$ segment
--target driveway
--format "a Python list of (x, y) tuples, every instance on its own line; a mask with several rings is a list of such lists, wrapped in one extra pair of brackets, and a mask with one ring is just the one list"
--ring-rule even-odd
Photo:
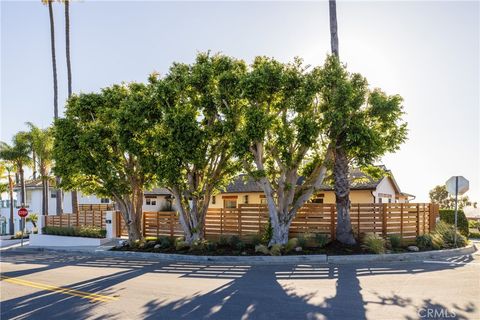
[(143, 260), (96, 257), (59, 253), (31, 253), (7, 251), (2, 253), (1, 318), (8, 319), (290, 319), (480, 319), (480, 258), (478, 254), (462, 256), (446, 259), (420, 262), (299, 265), (283, 265), (279, 266), (219, 265), (161, 262)]

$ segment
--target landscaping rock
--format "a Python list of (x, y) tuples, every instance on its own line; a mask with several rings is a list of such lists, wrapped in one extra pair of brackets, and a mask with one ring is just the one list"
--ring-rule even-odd
[(154, 247), (156, 243), (155, 241), (149, 241), (146, 243), (146, 247), (149, 248)]
[(154, 247), (154, 249), (160, 249), (161, 247), (161, 245), (160, 244), (156, 244)]
[(301, 252), (303, 249), (303, 248), (299, 246), (295, 248), (296, 253), (297, 252)]
[(414, 252), (418, 252), (419, 250), (420, 249), (416, 246), (409, 246), (406, 248), (410, 251)]

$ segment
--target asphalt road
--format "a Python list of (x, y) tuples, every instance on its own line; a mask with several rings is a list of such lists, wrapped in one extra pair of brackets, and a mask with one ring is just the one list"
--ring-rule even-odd
[(440, 260), (420, 262), (304, 265), (259, 266), (208, 265), (181, 263), (164, 263), (142, 260), (132, 260), (53, 253), (23, 253), (5, 250), (1, 255), (1, 319), (269, 319), (356, 319), (480, 319), (480, 255), (464, 256)]

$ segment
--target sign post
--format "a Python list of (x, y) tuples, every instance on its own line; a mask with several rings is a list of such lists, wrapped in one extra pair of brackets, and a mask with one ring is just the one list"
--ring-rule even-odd
[(25, 218), (28, 214), (28, 210), (22, 206), (18, 211), (18, 215), (21, 217), (22, 221), (22, 228), (21, 233), (22, 231), (21, 242), (21, 247), (23, 247), (23, 240), (25, 229), (26, 224), (25, 219)]
[(457, 245), (457, 237), (456, 232), (457, 234), (458, 211), (458, 195), (461, 195), (468, 191), (469, 187), (469, 181), (462, 176), (453, 176), (447, 180), (446, 185), (446, 189), (451, 195), (455, 195), (455, 206), (454, 219), (455, 229), (454, 238), (454, 242), (455, 248)]

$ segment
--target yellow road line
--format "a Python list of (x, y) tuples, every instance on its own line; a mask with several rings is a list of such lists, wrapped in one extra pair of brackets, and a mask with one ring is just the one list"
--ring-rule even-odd
[(18, 278), (14, 278), (2, 275), (1, 274), (0, 280), (15, 284), (27, 286), (40, 289), (61, 293), (78, 297), (95, 301), (99, 301), (106, 302), (119, 300), (117, 298), (99, 294), (88, 292), (81, 291), (69, 288), (52, 286), (53, 285), (44, 284), (30, 281)]

